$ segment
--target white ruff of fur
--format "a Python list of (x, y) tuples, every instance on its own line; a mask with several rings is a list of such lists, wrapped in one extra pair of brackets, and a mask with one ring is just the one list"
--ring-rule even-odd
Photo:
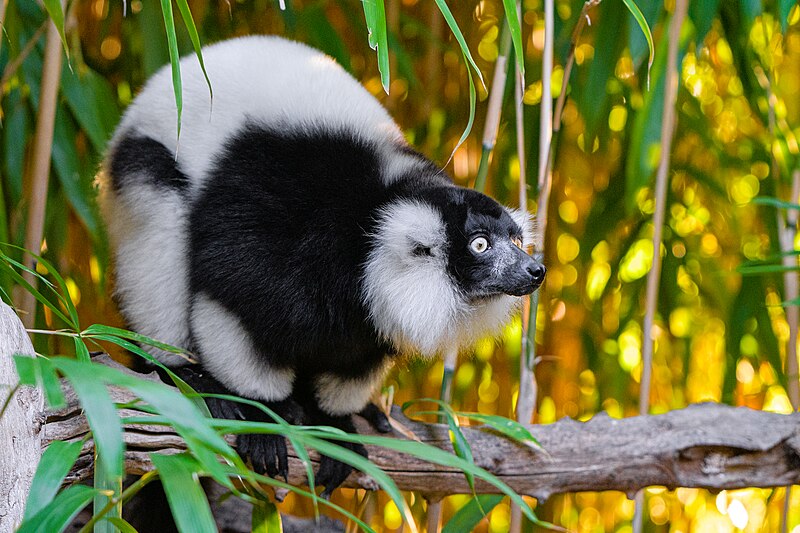
[[(374, 238), (376, 244), (365, 266), (364, 284), (365, 292), (364, 298), (374, 324), (380, 333), (402, 353), (420, 353), (427, 356), (433, 356), (454, 348), (462, 350), (483, 337), (496, 334), (514, 312), (520, 299), (512, 296), (501, 295), (476, 302), (468, 302), (454, 285), (447, 271), (447, 244), (444, 223), (435, 209), (420, 202), (403, 200), (392, 204), (381, 213)], [(416, 255), (413, 250), (418, 244), (430, 249), (431, 255)]]
[(243, 396), (266, 401), (275, 401), (284, 399), (291, 394), (295, 373), (289, 369), (280, 369), (269, 366), (256, 351), (250, 337), (236, 317), (221, 305), (202, 293), (196, 297), (192, 306), (190, 318), (195, 341), (202, 358), (201, 362), (222, 384)]
[(368, 403), (374, 390), (383, 380), (386, 368), (382, 367), (360, 378), (348, 379), (339, 377), (332, 374), (323, 374), (317, 377), (315, 381), (316, 396), (320, 409), (333, 416), (343, 416), (361, 411)]

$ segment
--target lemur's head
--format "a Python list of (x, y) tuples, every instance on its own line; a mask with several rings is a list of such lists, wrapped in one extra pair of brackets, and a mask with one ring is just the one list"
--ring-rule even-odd
[(393, 201), (381, 208), (373, 238), (373, 247), (364, 269), (365, 301), (377, 329), (401, 351), (416, 351), (431, 355), (455, 347), (464, 347), (483, 336), (496, 333), (509, 318), (521, 296), (532, 293), (544, 280), (546, 268), (524, 252), (531, 240), (531, 220), (526, 213), (505, 208), (489, 197), (476, 191), (452, 186), (437, 186), (423, 189)]

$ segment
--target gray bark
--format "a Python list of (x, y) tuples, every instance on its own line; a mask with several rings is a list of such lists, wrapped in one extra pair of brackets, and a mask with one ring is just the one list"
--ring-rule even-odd
[[(552, 494), (581, 491), (619, 490), (631, 495), (643, 487), (654, 485), (719, 489), (781, 486), (800, 483), (800, 413), (785, 415), (708, 403), (658, 415), (613, 419), (603, 413), (584, 423), (564, 419), (554, 424), (529, 426), (545, 451), (533, 449), (511, 441), (484, 428), (465, 428), (464, 432), (471, 446), (476, 463), (496, 475), (518, 492), (545, 500)], [(433, 495), (471, 492), (462, 473), (385, 449), (367, 446), (371, 460), (388, 473), (402, 490), (411, 490)], [(153, 468), (146, 455), (151, 451), (176, 452), (185, 449), (181, 438), (166, 427), (138, 425), (126, 428), (128, 472), (141, 474)], [(70, 440), (83, 437), (89, 430), (73, 392), (67, 390), (68, 407), (56, 412), (48, 412), (44, 444), (55, 439)], [(395, 410), (394, 417), (423, 441), (446, 450), (452, 450), (446, 425), (413, 422)], [(90, 477), (92, 466), (92, 444), (90, 440), (69, 479), (76, 481)], [(290, 457), (290, 482), (299, 485), (304, 483), (303, 469), (296, 457)], [(374, 487), (374, 481), (356, 472), (347, 482), (347, 486)], [(110, 392), (117, 402), (127, 402), (132, 398), (129, 392), (111, 388)], [(492, 485), (478, 481), (477, 492), (498, 492)], [(356, 420), (360, 433), (374, 433), (363, 421)]]
[(12, 356), (16, 354), (33, 355), (34, 351), (29, 337), (17, 316), (9, 306), (0, 301), (0, 409), (9, 399), (7, 408), (0, 421), (0, 533), (12, 532), (21, 521), (27, 495), (42, 452), (41, 426), (44, 421), (44, 403), (42, 394), (38, 389), (27, 387), (20, 387), (12, 398), (8, 398), (17, 383), (17, 374), (15, 370)]

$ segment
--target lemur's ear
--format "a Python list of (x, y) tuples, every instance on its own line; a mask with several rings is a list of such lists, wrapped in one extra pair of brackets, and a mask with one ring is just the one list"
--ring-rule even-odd
[(506, 211), (522, 230), (523, 244), (523, 248), (526, 249), (532, 245), (538, 246), (538, 243), (533, 243), (534, 237), (535, 219), (531, 214), (524, 210), (516, 208), (505, 207)]
[(431, 206), (418, 201), (407, 200), (394, 203), (385, 208), (381, 215), (378, 227), (378, 232), (381, 245), (390, 248), (397, 258), (441, 257), (441, 251), (445, 243), (446, 235), (443, 221), (437, 210)]

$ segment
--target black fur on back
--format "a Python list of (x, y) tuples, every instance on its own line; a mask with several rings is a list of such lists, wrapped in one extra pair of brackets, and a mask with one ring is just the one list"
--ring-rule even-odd
[(391, 195), (382, 182), (378, 157), (373, 147), (343, 132), (283, 132), (250, 123), (230, 141), (212, 169), (190, 212), (190, 283), (192, 295), (203, 291), (238, 317), (260, 353), (275, 367), (293, 367), (299, 375), (332, 372), (344, 377), (365, 375), (382, 361), (389, 348), (372, 326), (361, 297), (362, 267), (371, 246), (368, 236), (374, 228), (376, 208), (387, 203)]

